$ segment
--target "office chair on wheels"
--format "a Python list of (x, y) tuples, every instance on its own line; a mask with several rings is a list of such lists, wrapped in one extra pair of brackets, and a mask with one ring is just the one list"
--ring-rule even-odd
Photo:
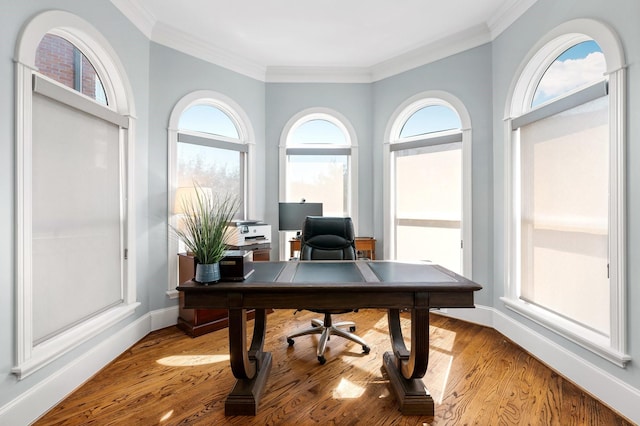
[[(356, 260), (355, 239), (352, 219), (348, 217), (333, 217), (309, 216), (304, 220), (300, 253), (300, 260)], [(320, 364), (324, 364), (326, 360), (324, 353), (327, 343), (331, 335), (335, 335), (345, 338), (362, 345), (363, 353), (368, 354), (371, 350), (364, 340), (352, 333), (356, 328), (355, 323), (351, 321), (333, 323), (331, 315), (351, 312), (355, 309), (341, 309), (337, 310), (311, 310), (325, 315), (323, 320), (313, 319), (311, 328), (293, 334), (287, 337), (288, 346), (294, 345), (294, 338), (305, 335), (320, 334), (317, 351), (317, 357)], [(349, 327), (349, 331), (345, 330), (345, 327)]]

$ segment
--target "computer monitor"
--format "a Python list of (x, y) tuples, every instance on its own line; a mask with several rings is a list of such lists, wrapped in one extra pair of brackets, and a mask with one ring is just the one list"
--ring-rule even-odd
[(300, 231), (307, 216), (323, 216), (323, 207), (322, 203), (294, 202), (279, 202), (279, 231)]

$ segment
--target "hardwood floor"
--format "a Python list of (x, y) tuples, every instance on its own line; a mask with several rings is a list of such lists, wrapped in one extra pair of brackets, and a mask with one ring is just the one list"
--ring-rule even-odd
[[(293, 347), (288, 347), (285, 337), (290, 332), (308, 326), (310, 319), (319, 315), (303, 311), (294, 315), (293, 310), (278, 310), (268, 316), (268, 329), (265, 349), (273, 353), (273, 365), (257, 417), (224, 417), (224, 400), (235, 382), (229, 366), (227, 329), (194, 338), (188, 337), (174, 326), (149, 334), (40, 419), (36, 425), (326, 425), (611, 425), (631, 425), (627, 421), (536, 360), (492, 329), (432, 314), (429, 370), (423, 380), (436, 402), (435, 416), (401, 416), (381, 371), (383, 352), (390, 350), (385, 310), (365, 310), (341, 316), (356, 320), (359, 333), (372, 349), (368, 355), (361, 354), (359, 345), (337, 337), (331, 339), (326, 353), (327, 363), (322, 366), (316, 361), (315, 348), (317, 336), (299, 337)], [(410, 322), (406, 315), (402, 320), (404, 328)]]

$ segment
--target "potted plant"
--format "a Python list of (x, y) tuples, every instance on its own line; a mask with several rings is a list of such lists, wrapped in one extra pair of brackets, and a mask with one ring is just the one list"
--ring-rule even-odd
[(226, 249), (225, 236), (228, 224), (233, 218), (238, 208), (238, 202), (236, 198), (230, 195), (222, 196), (218, 195), (214, 196), (209, 188), (203, 188), (197, 185), (191, 199), (182, 199), (182, 218), (181, 225), (173, 228), (177, 235), (183, 242), (189, 252), (193, 253), (196, 260), (195, 282), (204, 283), (213, 283), (220, 280), (219, 262), (224, 257)]

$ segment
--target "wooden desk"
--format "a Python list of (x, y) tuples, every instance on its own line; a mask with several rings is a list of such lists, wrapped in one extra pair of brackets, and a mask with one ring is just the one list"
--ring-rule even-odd
[[(355, 241), (356, 251), (362, 252), (365, 257), (371, 260), (376, 260), (375, 249), (376, 243), (376, 239), (371, 237), (356, 237)], [(290, 250), (290, 258), (296, 258), (295, 253), (300, 251), (301, 247), (301, 240), (298, 238), (294, 238), (289, 240)]]
[[(259, 403), (272, 363), (271, 353), (263, 351), (266, 328), (266, 308), (296, 309), (302, 307), (310, 309), (388, 308), (388, 323), (393, 351), (384, 353), (383, 364), (403, 415), (434, 415), (434, 403), (421, 379), (427, 371), (429, 344), (429, 308), (474, 307), (474, 292), (480, 290), (481, 286), (439, 266), (425, 263), (416, 264), (381, 261), (301, 261), (297, 262), (263, 262), (254, 264), (255, 272), (243, 282), (222, 282), (208, 286), (188, 281), (177, 287), (183, 295), (186, 308), (229, 308), (229, 337), (231, 369), (238, 381), (225, 402), (225, 415), (256, 415)], [(407, 350), (401, 330), (399, 312), (405, 307), (411, 310), (411, 349)], [(246, 309), (255, 309), (255, 322), (251, 344), (247, 348), (246, 329)]]

